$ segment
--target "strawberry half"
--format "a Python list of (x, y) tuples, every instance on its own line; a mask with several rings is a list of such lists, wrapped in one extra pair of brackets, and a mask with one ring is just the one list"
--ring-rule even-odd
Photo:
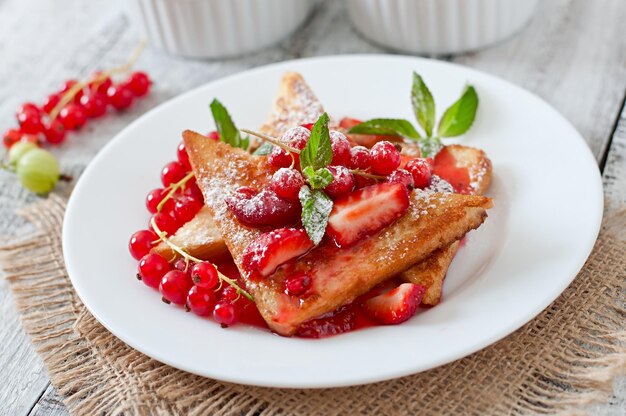
[(365, 237), (376, 233), (392, 223), (404, 214), (409, 206), (408, 189), (399, 183), (381, 183), (360, 189), (337, 199), (331, 212), (326, 232), (335, 242), (340, 247), (348, 247)]
[(251, 243), (245, 249), (243, 255), (243, 265), (247, 272), (257, 272), (262, 276), (267, 276), (271, 274), (281, 265), (290, 260), (298, 257), (309, 251), (314, 245), (308, 236), (305, 230), (292, 228), (282, 228), (261, 234)]
[(413, 316), (425, 293), (426, 289), (424, 286), (410, 283), (403, 283), (388, 292), (378, 295), (367, 300), (362, 305), (362, 310), (367, 316), (379, 323), (389, 325), (402, 323)]

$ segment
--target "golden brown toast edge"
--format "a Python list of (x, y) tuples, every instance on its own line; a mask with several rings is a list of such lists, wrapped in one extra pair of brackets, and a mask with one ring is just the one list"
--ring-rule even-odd
[[(331, 242), (323, 243), (310, 253), (294, 262), (290, 272), (306, 272), (312, 277), (312, 295), (302, 299), (286, 295), (284, 291), (285, 268), (280, 270), (262, 281), (255, 282), (245, 278), (247, 288), (255, 298), (259, 310), (271, 329), (282, 335), (293, 335), (301, 323), (342, 306), (386, 279), (402, 271), (411, 265), (426, 258), (430, 253), (459, 239), (468, 231), (478, 227), (486, 217), (486, 209), (492, 206), (491, 200), (485, 197), (450, 194), (431, 194), (417, 190), (412, 193), (412, 202), (408, 212), (396, 222), (379, 233), (350, 248), (338, 250)], [(197, 180), (216, 224), (223, 236), (236, 264), (243, 273), (242, 254), (245, 248), (261, 232), (240, 224), (226, 207), (224, 197), (241, 186), (261, 187), (268, 179), (270, 172), (264, 160), (222, 143), (206, 140), (202, 135), (187, 131), (183, 136)]]
[[(448, 247), (442, 248), (433, 253), (428, 259), (409, 268), (400, 274), (401, 279), (408, 282), (426, 286), (426, 291), (422, 303), (432, 306), (438, 304), (441, 298), (443, 283), (450, 265), (459, 248), (459, 242), (455, 242)], [(483, 150), (461, 145), (448, 145), (447, 150), (457, 159), (457, 166), (468, 168), (472, 190), (472, 194), (481, 195), (485, 193), (491, 183), (492, 169), (491, 162)]]

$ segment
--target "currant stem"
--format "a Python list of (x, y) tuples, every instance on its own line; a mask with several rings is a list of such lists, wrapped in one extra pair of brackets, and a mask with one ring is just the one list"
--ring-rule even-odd
[(176, 191), (185, 185), (190, 179), (194, 177), (194, 172), (190, 172), (178, 182), (172, 184), (168, 187), (169, 191), (167, 195), (161, 200), (157, 206), (157, 212), (160, 212), (162, 208), (167, 201), (172, 198)]
[(51, 111), (49, 117), (51, 122), (55, 120), (62, 108), (64, 108), (67, 104), (73, 100), (77, 93), (91, 83), (99, 85), (110, 76), (117, 73), (124, 73), (131, 69), (144, 49), (147, 42), (143, 39), (133, 53), (128, 61), (124, 64), (118, 67), (114, 67), (107, 71), (103, 71), (94, 77), (75, 83), (70, 89), (64, 93), (59, 102)]
[[(160, 240), (167, 244), (171, 249), (182, 256), (187, 262), (192, 261), (198, 263), (203, 262), (203, 260), (197, 258), (187, 253), (181, 248), (172, 242), (168, 239), (165, 232), (160, 230), (157, 225), (153, 217), (151, 220), (151, 225), (158, 236), (159, 236)], [(230, 286), (234, 287), (238, 294), (244, 295), (245, 297), (254, 302), (254, 298), (246, 291), (239, 286), (235, 281), (222, 274), (222, 273), (216, 268), (220, 281), (224, 281), (230, 285)]]
[(383, 180), (387, 178), (386, 176), (371, 174), (365, 171), (356, 169), (351, 169), (350, 172), (356, 175), (362, 176), (367, 178)]
[(301, 151), (288, 145), (277, 139), (271, 136), (259, 132), (255, 132), (251, 130), (245, 129), (239, 129), (243, 132), (255, 136), (275, 145), (291, 153), (300, 154)]

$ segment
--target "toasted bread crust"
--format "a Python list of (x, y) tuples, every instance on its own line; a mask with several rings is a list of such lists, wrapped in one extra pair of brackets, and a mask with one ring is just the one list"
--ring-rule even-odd
[(479, 226), (486, 217), (486, 209), (491, 207), (491, 200), (485, 197), (450, 194), (428, 193), (417, 190), (412, 193), (410, 210), (400, 219), (379, 233), (350, 248), (338, 250), (332, 243), (324, 242), (309, 253), (291, 264), (289, 274), (298, 271), (308, 273), (312, 279), (311, 295), (303, 299), (286, 295), (283, 283), (287, 273), (285, 268), (280, 268), (276, 273), (261, 281), (250, 280), (242, 266), (242, 254), (246, 246), (259, 235), (261, 231), (241, 225), (226, 207), (224, 197), (241, 186), (260, 187), (267, 182), (270, 172), (264, 161), (222, 143), (207, 140), (202, 135), (188, 131), (183, 136), (197, 180), (213, 218), (246, 282), (247, 289), (252, 293), (259, 310), (271, 329), (282, 335), (293, 335), (302, 322), (334, 310), (366, 292), (374, 286), (426, 257), (432, 252), (461, 238), (466, 232)]

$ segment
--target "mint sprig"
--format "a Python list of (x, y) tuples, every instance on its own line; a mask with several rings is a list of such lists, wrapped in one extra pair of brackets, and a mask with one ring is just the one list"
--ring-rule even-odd
[(333, 205), (332, 201), (322, 190), (312, 189), (305, 185), (300, 190), (299, 197), (302, 207), (302, 222), (308, 235), (312, 242), (316, 245), (320, 243), (324, 235)]
[(331, 143), (328, 126), (329, 118), (325, 112), (317, 121), (312, 128), (309, 140), (304, 148), (300, 153), (300, 160), (301, 168), (304, 169), (311, 166), (314, 170), (324, 168), (330, 164), (333, 156)]
[(414, 72), (411, 94), (411, 101), (416, 120), (426, 134), (423, 138), (410, 121), (402, 119), (389, 119), (377, 118), (366, 121), (351, 128), (348, 133), (396, 136), (417, 142), (424, 157), (431, 157), (437, 154), (443, 146), (441, 138), (455, 137), (466, 133), (471, 127), (475, 119), (479, 101), (474, 87), (469, 85), (465, 88), (460, 98), (456, 101), (445, 111), (438, 124), (437, 135), (433, 134), (436, 118), (436, 109), (435, 102), (431, 93), (423, 79), (420, 75)]
[(224, 105), (216, 99), (211, 102), (210, 107), (219, 136), (221, 141), (237, 148), (241, 148), (247, 150), (249, 146), (249, 137), (242, 138), (240, 131), (236, 127), (230, 115)]

